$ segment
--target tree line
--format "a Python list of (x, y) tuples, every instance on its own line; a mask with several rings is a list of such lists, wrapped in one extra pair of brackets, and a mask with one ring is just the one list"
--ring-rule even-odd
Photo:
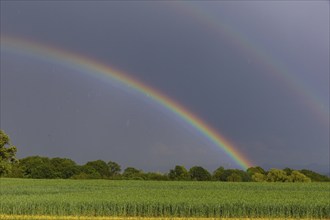
[(152, 172), (148, 172), (132, 167), (128, 167), (122, 171), (121, 167), (118, 163), (111, 161), (107, 162), (100, 160), (90, 161), (83, 165), (76, 164), (73, 160), (65, 158), (52, 158), (37, 156), (31, 156), (19, 160), (18, 163), (12, 164), (11, 168), (4, 176), (8, 177), (21, 178), (52, 179), (94, 179), (139, 180), (165, 180), (188, 181), (215, 181), (238, 182), (309, 182), (330, 181), (328, 177), (309, 170), (294, 170), (287, 168), (282, 170), (278, 169), (271, 169), (267, 171), (260, 167), (250, 167), (245, 171), (237, 169), (227, 169), (220, 167), (211, 173), (206, 169), (200, 166), (193, 166), (188, 171), (184, 166), (178, 165), (166, 173)]
[(4, 132), (0, 130), (0, 176), (15, 178), (55, 179), (105, 179), (128, 180), (161, 180), (168, 181), (172, 180), (177, 181), (214, 181), (237, 182), (326, 182), (330, 181), (329, 177), (322, 175), (310, 170), (295, 170), (288, 168), (282, 169), (271, 169), (267, 171), (260, 167), (249, 167), (246, 171), (237, 169), (226, 169), (223, 167), (219, 167), (211, 173), (206, 169), (200, 166), (193, 166), (188, 170), (185, 166), (178, 165), (171, 169), (166, 173), (152, 172), (148, 172), (132, 167), (128, 167), (122, 170), (120, 165), (113, 161), (106, 162), (101, 160), (90, 161), (83, 165), (79, 165), (73, 160), (66, 158), (52, 158), (37, 156), (32, 156), (16, 160), (15, 155), (17, 150), (15, 146), (11, 145), (9, 137)]

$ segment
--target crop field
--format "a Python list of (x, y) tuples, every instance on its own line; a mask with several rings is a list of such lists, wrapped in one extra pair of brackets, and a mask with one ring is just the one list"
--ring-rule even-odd
[(95, 216), (102, 220), (104, 216), (111, 216), (118, 219), (127, 217), (196, 218), (291, 218), (299, 219), (304, 218), (330, 219), (330, 183), (239, 183), (217, 182), (188, 182), (134, 181), (94, 180), (46, 180), (24, 179), (0, 179), (0, 219), (12, 219), (16, 216), (35, 216), (35, 219), (47, 219), (37, 216), (67, 216), (67, 219), (74, 219), (80, 216)]

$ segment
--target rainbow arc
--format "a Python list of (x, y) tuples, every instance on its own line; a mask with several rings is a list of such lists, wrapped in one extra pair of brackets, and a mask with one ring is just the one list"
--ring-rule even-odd
[(97, 61), (68, 51), (39, 43), (17, 38), (6, 36), (1, 36), (1, 50), (7, 50), (16, 53), (23, 53), (44, 60), (52, 61), (64, 66), (85, 72), (92, 76), (102, 76), (125, 85), (139, 93), (144, 94), (144, 96), (152, 99), (161, 106), (179, 117), (188, 124), (222, 150), (235, 161), (235, 163), (245, 170), (252, 166), (252, 162), (245, 156), (226, 138), (205, 122), (182, 105), (154, 88), (125, 73), (108, 66)]

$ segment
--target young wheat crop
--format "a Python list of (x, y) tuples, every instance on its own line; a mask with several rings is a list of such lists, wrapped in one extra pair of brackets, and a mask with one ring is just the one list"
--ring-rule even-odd
[(330, 219), (330, 183), (309, 183), (305, 184), (293, 183), (238, 183), (216, 182), (169, 182), (135, 181), (87, 180), (44, 180), (22, 179), (0, 179), (0, 214), (13, 215), (37, 215), (60, 216), (97, 216), (138, 217), (195, 217), (252, 218), (319, 218)]

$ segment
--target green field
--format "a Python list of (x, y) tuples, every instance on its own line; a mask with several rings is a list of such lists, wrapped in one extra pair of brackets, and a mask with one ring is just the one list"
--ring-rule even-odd
[(40, 215), (63, 216), (128, 216), (155, 217), (221, 217), (225, 218), (244, 217), (255, 218), (259, 217), (268, 218), (330, 218), (330, 183), (240, 183), (218, 182), (198, 182), (194, 181), (186, 182), (128, 181), (100, 180), (45, 180), (23, 179), (0, 179), (0, 214), (13, 215)]

